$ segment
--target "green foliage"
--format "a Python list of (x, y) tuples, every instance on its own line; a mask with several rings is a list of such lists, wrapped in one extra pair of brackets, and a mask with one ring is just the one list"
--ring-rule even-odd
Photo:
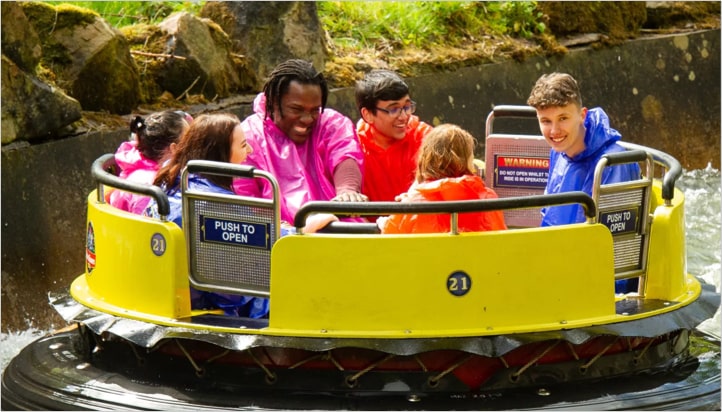
[[(494, 36), (509, 35), (527, 38), (544, 32), (543, 14), (535, 9), (537, 1), (320, 1), (317, 4), (320, 21), (337, 46), (355, 49), (382, 47), (389, 45), (400, 47), (408, 46), (425, 47), (434, 44), (458, 45), (462, 40), (474, 39), (486, 35)], [(176, 11), (187, 11), (197, 15), (205, 2), (196, 0), (192, 1), (93, 1), (71, 2), (45, 1), (50, 4), (70, 4), (95, 11), (116, 28), (143, 23), (154, 24)]]
[(44, 1), (47, 3), (55, 5), (64, 4), (69, 4), (95, 11), (97, 13), (110, 24), (116, 28), (143, 23), (152, 24), (157, 23), (176, 11), (187, 11), (196, 15), (203, 3), (199, 1), (80, 1), (76, 2)]
[(542, 34), (547, 26), (541, 21), (543, 13), (536, 10), (536, 1), (510, 1), (501, 3), (501, 19), (507, 28), (515, 35), (519, 35), (525, 38), (529, 38), (536, 34)]
[(373, 47), (382, 42), (403, 46), (407, 45), (420, 46), (443, 39), (449, 34), (445, 22), (452, 19), (452, 16), (461, 16), (470, 2), (388, 2), (384, 1), (368, 2), (326, 2), (318, 2), (319, 17), (324, 27), (337, 44), (354, 48)]
[(324, 28), (338, 46), (354, 48), (376, 47), (388, 43), (399, 46), (410, 46), (423, 47), (434, 43), (455, 44), (464, 39), (471, 39), (486, 35), (504, 35), (519, 36), (527, 38), (544, 32), (545, 26), (542, 20), (543, 14), (536, 11), (536, 1), (479, 2), (475, 1), (403, 1), (399, 2), (377, 1), (365, 2), (325, 1), (318, 3), (319, 16)]

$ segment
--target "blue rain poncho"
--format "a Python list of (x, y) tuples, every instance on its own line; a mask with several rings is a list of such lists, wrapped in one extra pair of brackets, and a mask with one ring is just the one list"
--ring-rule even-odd
[[(551, 150), (550, 161), (550, 173), (545, 192), (550, 194), (581, 190), (591, 196), (595, 168), (597, 163), (604, 154), (626, 151), (623, 147), (617, 143), (621, 138), (621, 134), (610, 127), (607, 114), (600, 108), (593, 108), (588, 111), (584, 124), (586, 131), (584, 139), (585, 150), (572, 159), (565, 154)], [(552, 226), (584, 222), (586, 220), (582, 206), (578, 204), (546, 207), (541, 210), (542, 217), (541, 226)], [(606, 184), (640, 179), (640, 169), (637, 163), (630, 163), (605, 168), (603, 172), (602, 184)], [(626, 280), (619, 280), (615, 282), (615, 293), (626, 293), (637, 289), (638, 278)]]
[[(602, 108), (589, 109), (584, 123), (586, 130), (584, 141), (586, 149), (572, 159), (565, 154), (551, 150), (550, 161), (550, 174), (544, 194), (551, 194), (575, 191), (583, 191), (591, 196), (595, 167), (597, 163), (604, 154), (626, 151), (627, 150), (617, 143), (621, 138), (620, 133), (609, 126), (609, 119)], [(567, 205), (546, 207), (541, 210), (542, 217), (541, 226), (551, 226), (585, 222), (584, 210), (580, 204)], [(635, 163), (606, 167), (603, 173), (602, 184), (606, 184), (640, 179), (640, 167)]]

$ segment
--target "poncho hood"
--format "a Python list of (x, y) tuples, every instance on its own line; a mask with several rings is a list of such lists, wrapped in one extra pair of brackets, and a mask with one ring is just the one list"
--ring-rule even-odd
[(572, 158), (563, 153), (561, 155), (570, 162), (577, 162), (592, 158), (598, 157), (599, 152), (603, 151), (607, 147), (621, 140), (621, 134), (610, 127), (609, 118), (602, 108), (597, 107), (588, 110), (584, 123), (586, 130), (584, 142), (585, 148), (582, 152)]
[(145, 158), (137, 148), (137, 142), (133, 141), (127, 141), (122, 143), (121, 144), (115, 154), (115, 158), (116, 162), (121, 169), (120, 178), (126, 178), (136, 170), (146, 170), (157, 171), (159, 167), (158, 163), (156, 161)]

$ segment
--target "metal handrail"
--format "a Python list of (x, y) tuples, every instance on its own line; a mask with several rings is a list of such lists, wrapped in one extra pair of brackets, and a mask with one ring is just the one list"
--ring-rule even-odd
[(597, 212), (596, 206), (592, 198), (583, 191), (570, 192), (546, 195), (538, 195), (491, 199), (455, 201), (423, 202), (354, 202), (316, 201), (308, 202), (298, 210), (294, 220), (294, 225), (298, 228), (302, 228), (308, 215), (315, 213), (332, 213), (339, 216), (354, 216), (373, 215), (433, 213), (455, 214), (462, 213), (528, 208), (568, 204), (581, 204), (589, 221), (595, 217)]
[(654, 163), (663, 167), (665, 171), (663, 176), (662, 193), (662, 197), (665, 201), (665, 206), (671, 206), (671, 202), (674, 197), (675, 182), (681, 177), (683, 170), (681, 164), (673, 156), (655, 149), (633, 143), (623, 142), (618, 143), (629, 150), (643, 150), (652, 155)]
[(156, 202), (158, 206), (158, 212), (162, 220), (166, 220), (170, 212), (170, 206), (168, 198), (164, 191), (160, 187), (131, 181), (119, 177), (108, 171), (118, 168), (114, 155), (109, 153), (101, 156), (93, 162), (91, 169), (91, 174), (98, 183), (97, 198), (99, 203), (105, 203), (103, 184), (104, 185), (130, 192), (144, 195), (152, 197)]
[(486, 128), (485, 132), (487, 138), (493, 133), (493, 123), (495, 118), (509, 117), (524, 118), (536, 118), (536, 110), (534, 107), (523, 105), (496, 105), (488, 115), (486, 121)]

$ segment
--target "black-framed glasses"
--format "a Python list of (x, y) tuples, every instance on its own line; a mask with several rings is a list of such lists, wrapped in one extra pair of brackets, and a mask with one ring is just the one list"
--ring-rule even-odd
[(409, 104), (402, 107), (396, 107), (391, 109), (387, 109), (376, 107), (376, 109), (386, 113), (393, 117), (399, 117), (402, 111), (408, 115), (414, 114), (416, 107), (416, 103), (412, 101)]

